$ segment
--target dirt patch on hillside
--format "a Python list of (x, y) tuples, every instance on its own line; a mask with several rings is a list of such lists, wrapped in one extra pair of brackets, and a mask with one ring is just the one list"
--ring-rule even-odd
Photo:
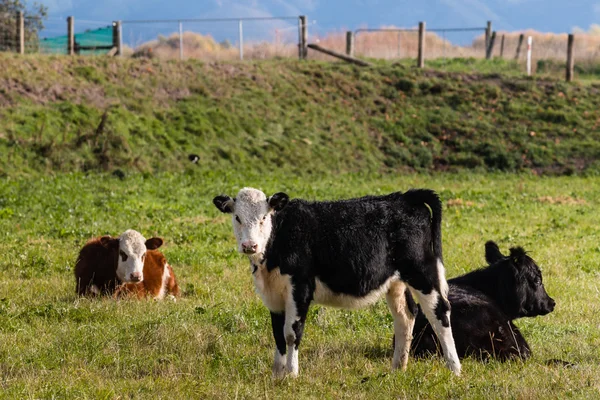
[(107, 99), (103, 88), (98, 86), (90, 85), (83, 87), (68, 86), (60, 83), (54, 83), (50, 86), (44, 86), (28, 83), (20, 80), (8, 78), (0, 81), (0, 106), (9, 106), (17, 104), (19, 98), (25, 99), (34, 104), (39, 104), (43, 105), (54, 102), (67, 101), (73, 101), (77, 103), (84, 103), (103, 108), (109, 104), (109, 99)]
[(469, 84), (478, 83), (482, 83), (499, 86), (501, 89), (513, 92), (520, 92), (529, 91), (532, 85), (546, 92), (554, 90), (556, 85), (556, 81), (540, 78), (533, 80), (525, 78), (509, 77), (504, 77), (498, 73), (475, 73), (451, 72), (432, 70), (427, 70), (423, 72), (423, 76), (427, 78), (437, 78), (443, 80), (450, 80), (463, 82)]
[(427, 78), (435, 78), (444, 80), (449, 79), (457, 81), (461, 81), (467, 83), (483, 82), (490, 83), (501, 84), (502, 80), (501, 75), (492, 73), (488, 74), (474, 73), (452, 72), (433, 70), (425, 70), (422, 75)]

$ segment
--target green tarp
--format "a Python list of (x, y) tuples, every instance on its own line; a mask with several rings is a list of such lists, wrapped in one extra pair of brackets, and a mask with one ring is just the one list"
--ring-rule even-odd
[[(93, 30), (88, 30), (84, 32), (75, 34), (75, 43), (80, 46), (86, 47), (99, 46), (112, 46), (113, 42), (113, 27), (110, 26), (105, 27)], [(67, 47), (68, 35), (49, 38), (40, 39), (39, 43), (40, 47), (39, 51), (42, 53), (51, 54), (67, 54)], [(106, 54), (109, 50), (103, 49), (101, 50), (81, 50), (78, 54)]]

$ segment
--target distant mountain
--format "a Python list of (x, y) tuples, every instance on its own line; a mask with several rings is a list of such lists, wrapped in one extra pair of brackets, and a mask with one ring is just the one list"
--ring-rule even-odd
[[(309, 32), (314, 35), (322, 35), (327, 32), (366, 27), (394, 26), (403, 27), (415, 27), (419, 21), (426, 21), (428, 28), (484, 27), (487, 20), (492, 20), (494, 30), (524, 30), (529, 28), (544, 32), (570, 32), (575, 27), (586, 28), (600, 20), (600, 0), (428, 0), (417, 2), (413, 0), (205, 0), (172, 0), (168, 2), (161, 0), (37, 0), (49, 7), (49, 15), (47, 35), (52, 36), (64, 30), (64, 19), (69, 15), (75, 16), (78, 30), (91, 28), (109, 23), (113, 20), (140, 20), (198, 18), (223, 18), (307, 15), (310, 21)], [(229, 23), (221, 22), (208, 24), (185, 23), (183, 28), (211, 34), (218, 40), (237, 41), (238, 26), (236, 22)], [(124, 39), (138, 42), (156, 36), (157, 32), (165, 35), (178, 30), (177, 24), (142, 24), (136, 25), (130, 24), (131, 32), (124, 32)], [(274, 35), (284, 35), (286, 31), (295, 34), (295, 21), (273, 22), (247, 23), (245, 33), (249, 36)], [(464, 41), (465, 35), (447, 38), (453, 41)]]

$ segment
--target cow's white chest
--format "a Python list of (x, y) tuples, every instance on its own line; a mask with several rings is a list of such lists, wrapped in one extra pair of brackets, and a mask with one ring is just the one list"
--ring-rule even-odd
[(253, 278), (256, 292), (261, 298), (266, 307), (271, 311), (276, 312), (283, 312), (285, 309), (285, 304), (288, 293), (291, 291), (291, 284), (289, 275), (282, 276), (278, 268), (277, 268), (269, 272), (264, 264), (260, 265), (253, 264), (252, 268), (257, 268), (253, 274)]
[(346, 294), (342, 294), (334, 292), (324, 283), (317, 279), (316, 280), (316, 286), (314, 294), (314, 301), (319, 304), (347, 309), (357, 309), (369, 306), (377, 302), (383, 294), (387, 293), (392, 283), (399, 280), (398, 276), (394, 275), (386, 280), (381, 286), (373, 290), (364, 296), (360, 297)]

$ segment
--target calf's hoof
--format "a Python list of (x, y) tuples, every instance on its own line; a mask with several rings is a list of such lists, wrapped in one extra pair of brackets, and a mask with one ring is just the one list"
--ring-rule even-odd
[(394, 358), (392, 361), (392, 370), (399, 370), (406, 371), (408, 362), (408, 357), (407, 357), (403, 359), (398, 359)]
[(272, 369), (272, 373), (273, 379), (279, 380), (284, 379), (287, 374), (287, 372), (284, 364), (279, 364), (281, 365), (273, 365)]
[(294, 379), (298, 377), (299, 373), (298, 368), (292, 368), (291, 370), (287, 370), (287, 377), (292, 378)]
[(448, 360), (446, 363), (447, 367), (455, 374), (453, 375), (460, 376), (461, 374), (461, 363), (453, 360)]

